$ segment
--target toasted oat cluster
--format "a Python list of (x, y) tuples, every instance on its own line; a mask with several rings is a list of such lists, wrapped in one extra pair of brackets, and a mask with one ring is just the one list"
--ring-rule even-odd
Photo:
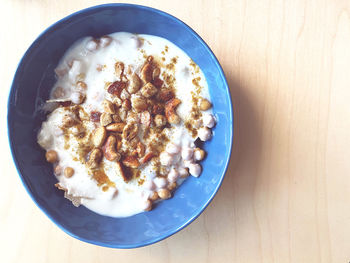
[[(85, 39), (70, 50), (56, 69), (58, 80), (48, 102), (54, 109), (43, 124), (38, 136), (38, 142), (46, 151), (46, 160), (54, 165), (54, 172), (59, 181), (55, 186), (65, 192), (65, 197), (69, 199), (76, 205), (82, 204), (95, 212), (115, 216), (127, 216), (143, 211), (151, 211), (153, 203), (160, 199), (169, 199), (176, 188), (189, 174), (198, 178), (202, 171), (200, 163), (207, 153), (199, 147), (213, 136), (211, 130), (215, 124), (215, 119), (211, 112), (211, 104), (208, 98), (202, 97), (203, 87), (207, 89), (204, 76), (196, 64), (184, 53), (170, 42), (153, 36), (140, 36), (124, 33), (116, 33), (99, 39)], [(130, 49), (131, 42), (133, 46), (134, 58), (125, 57), (117, 50), (125, 46), (124, 51)], [(105, 64), (100, 63), (103, 57), (114, 58), (105, 60)], [(110, 212), (113, 203), (116, 211)], [(172, 54), (168, 49), (174, 49)]]

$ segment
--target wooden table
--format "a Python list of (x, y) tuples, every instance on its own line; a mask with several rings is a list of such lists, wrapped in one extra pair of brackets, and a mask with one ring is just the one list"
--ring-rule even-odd
[(212, 203), (198, 219), (184, 230), (164, 241), (144, 248), (129, 250), (108, 249), (84, 243), (70, 237), (53, 224), (33, 203), (24, 189), (18, 177), (7, 148), (5, 116), (8, 91), (17, 63), (32, 41), (48, 26), (59, 19), (77, 10), (102, 3), (98, 1), (1, 0), (1, 17), (0, 67), (2, 116), (0, 144), (2, 148), (0, 162), (2, 186), (0, 192), (0, 262), (85, 262), (255, 262), (350, 262), (350, 252), (350, 121), (350, 1), (330, 0), (260, 0), (182, 1), (138, 1), (138, 3), (151, 6), (168, 12), (183, 20), (199, 33), (214, 51), (223, 67), (229, 82), (235, 113), (235, 129), (234, 148), (228, 172), (220, 190)]

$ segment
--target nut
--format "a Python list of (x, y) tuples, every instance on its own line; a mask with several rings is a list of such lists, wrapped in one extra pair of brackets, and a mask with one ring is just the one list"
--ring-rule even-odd
[(167, 102), (165, 106), (165, 115), (169, 123), (174, 124), (176, 124), (180, 122), (180, 118), (179, 117), (176, 113), (176, 108), (181, 102), (181, 100), (174, 98)]
[(120, 154), (116, 152), (116, 148), (117, 140), (115, 136), (111, 135), (107, 138), (107, 139), (105, 144), (103, 148), (104, 152), (104, 155), (107, 160), (112, 161), (119, 161), (121, 157), (121, 155)]
[(121, 122), (121, 119), (119, 115), (117, 114), (113, 114), (112, 116), (113, 122)]
[(158, 98), (159, 100), (163, 102), (166, 102), (174, 98), (175, 96), (173, 91), (168, 89), (162, 89), (159, 91)]
[(122, 100), (120, 98), (116, 97), (112, 99), (114, 100), (112, 102), (116, 105), (114, 106), (120, 107), (122, 104)]
[(123, 138), (127, 140), (127, 141), (131, 141), (131, 139), (132, 139), (136, 136), (138, 132), (138, 128), (137, 124), (133, 123), (130, 123), (126, 125), (123, 130), (123, 135), (122, 133)]
[(157, 93), (158, 90), (157, 89), (153, 84), (149, 82), (150, 83), (148, 83), (141, 88), (141, 93), (144, 97), (149, 98), (153, 96)]
[(164, 114), (164, 106), (159, 104), (155, 104), (154, 106), (153, 104), (152, 110), (152, 114), (156, 115), (158, 114), (162, 115), (160, 114)]
[(81, 121), (88, 121), (90, 119), (88, 114), (81, 108), (80, 108), (78, 112), (78, 116)]
[(47, 151), (45, 155), (47, 162), (52, 163), (54, 163), (58, 161), (58, 155), (56, 151), (54, 150), (51, 150)]
[(151, 116), (149, 112), (147, 111), (145, 111), (141, 113), (140, 116), (140, 121), (142, 125), (144, 128), (148, 128), (150, 126), (151, 120)]
[(66, 114), (66, 115), (63, 116), (62, 121), (62, 126), (65, 128), (69, 128), (77, 124), (77, 120), (74, 117), (74, 116)]
[(157, 190), (159, 191), (157, 192), (160, 198), (163, 199), (169, 199), (171, 196), (171, 192), (167, 189), (159, 189), (161, 190)]
[(135, 111), (140, 112), (146, 110), (148, 106), (145, 98), (141, 97), (132, 97), (131, 100), (132, 108), (136, 109), (135, 110)]
[(132, 168), (137, 168), (141, 165), (140, 164), (137, 158), (133, 156), (127, 156), (123, 159), (122, 163), (126, 166)]
[(137, 74), (135, 74), (135, 73), (131, 75), (131, 78), (130, 83), (127, 89), (130, 94), (134, 94), (135, 93), (139, 90), (141, 85), (141, 81)]
[(120, 97), (122, 100), (129, 99), (130, 98), (130, 94), (128, 93), (126, 89), (123, 89), (121, 93)]
[(138, 114), (132, 111), (129, 111), (127, 116), (126, 121), (128, 123), (135, 123), (139, 121), (139, 118)]
[(145, 152), (145, 148), (144, 144), (143, 144), (140, 142), (138, 142), (136, 149), (136, 151), (138, 155), (138, 156), (140, 159), (143, 155), (144, 157)]
[(141, 78), (142, 80), (145, 84), (151, 81), (152, 79), (152, 72), (153, 74), (152, 65), (150, 63), (146, 63), (141, 70)]
[(104, 111), (111, 114), (115, 114), (115, 108), (114, 104), (110, 101), (108, 100), (104, 100), (102, 104), (103, 104)]
[(98, 128), (94, 131), (92, 138), (93, 145), (96, 147), (100, 147), (104, 142), (106, 138), (107, 133), (106, 132), (106, 128), (102, 126)]
[(157, 77), (152, 81), (152, 84), (159, 89), (161, 88), (164, 82), (164, 81)]
[(105, 112), (101, 114), (100, 118), (100, 122), (101, 126), (106, 126), (112, 122), (112, 118), (110, 114)]
[(88, 167), (92, 169), (97, 168), (102, 158), (102, 152), (99, 148), (95, 148), (90, 152), (89, 157), (87, 164)]
[(122, 104), (122, 108), (128, 111), (131, 109), (131, 103), (129, 99), (125, 99)]
[(118, 114), (119, 112), (119, 115), (122, 121), (126, 121), (128, 111), (123, 108), (120, 108)]
[(211, 104), (207, 99), (202, 99), (200, 103), (200, 107), (199, 105), (200, 110), (205, 111), (211, 108), (212, 105)]
[(127, 83), (125, 82), (120, 81), (116, 81), (114, 82), (108, 86), (107, 90), (108, 92), (109, 93), (115, 96), (120, 97), (122, 91), (127, 85)]
[(64, 175), (66, 178), (70, 178), (71, 177), (74, 175), (74, 169), (70, 167), (66, 167), (64, 170)]
[(154, 80), (159, 77), (160, 73), (160, 68), (157, 67), (153, 69), (152, 78)]
[(136, 148), (138, 143), (140, 142), (138, 141), (140, 141), (138, 137), (135, 137), (129, 141), (128, 142), (129, 146), (132, 148)]
[(115, 72), (118, 77), (121, 78), (122, 74), (123, 76), (124, 68), (124, 63), (120, 62), (116, 62), (115, 65)]
[(123, 130), (125, 126), (125, 124), (123, 123), (111, 123), (113, 124), (108, 124), (110, 125), (106, 126), (106, 130), (108, 131), (119, 132), (123, 132)]
[(157, 114), (154, 119), (154, 122), (157, 127), (162, 127), (166, 125), (167, 121), (166, 117), (162, 115)]

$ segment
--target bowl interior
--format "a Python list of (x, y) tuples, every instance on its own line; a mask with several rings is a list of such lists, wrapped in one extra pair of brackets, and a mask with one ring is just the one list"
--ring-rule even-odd
[[(113, 4), (89, 8), (66, 17), (49, 28), (33, 43), (22, 59), (17, 70), (10, 94), (8, 108), (8, 128), (10, 144), (17, 168), (25, 186), (35, 202), (58, 226), (71, 235), (84, 241), (104, 246), (123, 248), (143, 246), (160, 240), (176, 232), (197, 217), (214, 196), (223, 178), (230, 155), (232, 139), (232, 111), (230, 97), (226, 81), (220, 66), (211, 52), (201, 39), (187, 26), (172, 16), (154, 9), (133, 5)], [(55, 81), (54, 70), (64, 52), (73, 42), (82, 37), (91, 35), (97, 37), (119, 31), (157, 35), (168, 39), (184, 50), (202, 69), (208, 81), (210, 93), (218, 123), (213, 130), (214, 134), (213, 139), (205, 144), (205, 150), (210, 153), (203, 163), (203, 174), (198, 178), (188, 178), (171, 199), (160, 203), (153, 211), (126, 218), (114, 218), (97, 215), (84, 207), (75, 208), (68, 200), (63, 198), (63, 193), (54, 187), (56, 180), (52, 173), (52, 167), (45, 161), (44, 152), (36, 142), (36, 135), (45, 116), (39, 109), (49, 95), (49, 91)]]

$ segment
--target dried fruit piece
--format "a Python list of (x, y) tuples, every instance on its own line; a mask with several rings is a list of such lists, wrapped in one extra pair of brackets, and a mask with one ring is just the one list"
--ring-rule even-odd
[(161, 88), (164, 82), (160, 78), (156, 77), (152, 82), (153, 85), (159, 89)]
[(106, 128), (102, 126), (98, 128), (97, 128), (94, 132), (92, 136), (92, 141), (94, 146), (96, 147), (100, 147), (104, 142), (106, 138), (107, 133), (106, 132)]
[(99, 122), (100, 120), (101, 113), (97, 111), (92, 111), (90, 114), (90, 120), (93, 122)]
[(110, 85), (107, 90), (108, 92), (109, 93), (115, 96), (120, 97), (122, 90), (126, 87), (127, 83), (125, 82), (120, 81), (116, 81), (111, 84)]
[(133, 168), (138, 168), (140, 165), (140, 163), (136, 157), (132, 156), (126, 156), (122, 161), (123, 164), (128, 167)]
[(123, 167), (125, 166), (120, 162), (116, 162), (116, 166), (117, 172), (119, 172), (125, 182), (129, 181), (132, 177), (132, 173), (130, 171), (127, 167)]

